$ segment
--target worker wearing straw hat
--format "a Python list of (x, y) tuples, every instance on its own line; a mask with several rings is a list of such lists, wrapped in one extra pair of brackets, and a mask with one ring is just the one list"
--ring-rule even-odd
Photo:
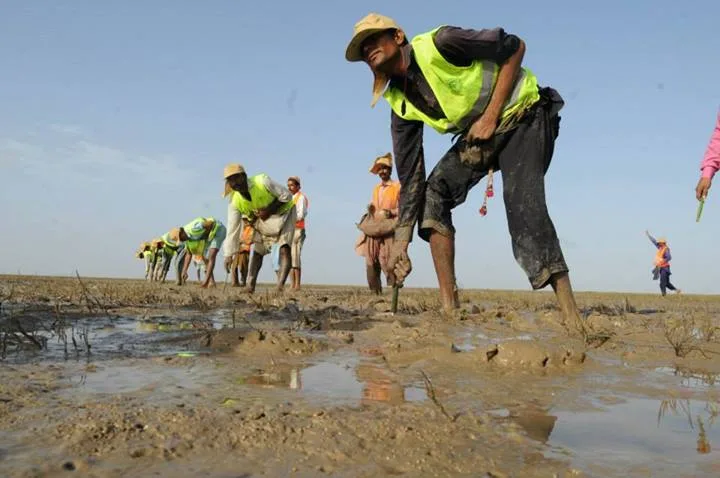
[(154, 254), (152, 250), (152, 246), (150, 242), (143, 242), (138, 250), (136, 254), (139, 259), (144, 259), (145, 263), (145, 280), (152, 280), (152, 267), (154, 256)]
[(268, 175), (262, 173), (248, 177), (242, 164), (229, 164), (224, 169), (225, 187), (223, 197), (229, 196), (227, 229), (228, 235), (224, 249), (226, 271), (236, 262), (245, 215), (254, 226), (253, 246), (254, 250), (249, 266), (247, 291), (251, 293), (255, 291), (258, 275), (261, 268), (264, 256), (271, 252), (272, 244), (277, 244), (279, 248), (281, 266), (277, 279), (277, 290), (283, 289), (291, 267), (291, 247), (295, 231), (296, 209), (292, 199), (292, 195), (286, 188), (272, 180)]
[[(357, 254), (365, 257), (366, 277), (370, 290), (378, 294), (382, 293), (381, 271), (385, 274), (388, 286), (392, 286), (396, 283), (393, 269), (389, 265), (389, 259), (394, 239), (394, 229), (373, 235), (363, 232), (360, 236), (355, 246)], [(392, 156), (390, 152), (375, 159), (369, 171), (380, 178), (380, 183), (374, 187), (368, 207), (368, 220), (381, 219), (393, 219), (397, 221), (399, 206), (400, 182), (391, 180), (392, 170)]]
[[(408, 40), (402, 28), (391, 18), (372, 12), (355, 24), (354, 31), (346, 50), (346, 59), (351, 62), (366, 62), (374, 76), (371, 106), (383, 96), (391, 107), (391, 131), (396, 166), (402, 187), (399, 219), (395, 234), (395, 244), (389, 262), (401, 284), (412, 268), (407, 252), (414, 225), (418, 222), (420, 238), (429, 242), (438, 280), (443, 307), (448, 311), (459, 307), (454, 263), (455, 249), (455, 230), (452, 223), (452, 210), (464, 202), (470, 189), (494, 170), (502, 170), (504, 201), (514, 256), (525, 272), (534, 290), (553, 286), (565, 320), (577, 323), (580, 318), (560, 244), (545, 202), (544, 176), (549, 166), (559, 128), (559, 111), (564, 104), (560, 95), (552, 88), (538, 88), (536, 76), (521, 66), (525, 48), (523, 41), (499, 28), (488, 30), (471, 30), (448, 26), (442, 26)], [(426, 124), (442, 134), (454, 134), (457, 139), (426, 179), (422, 127)], [(493, 195), (489, 183), (485, 196)]]
[(185, 244), (188, 253), (184, 255), (183, 259), (179, 266), (181, 270), (181, 284), (187, 280), (188, 272), (193, 255), (198, 255), (202, 257), (207, 257), (207, 272), (206, 277), (201, 287), (205, 288), (215, 286), (214, 269), (217, 254), (225, 239), (227, 230), (222, 222), (212, 217), (199, 217), (184, 226), (173, 229), (170, 239), (173, 243)]
[(167, 277), (173, 258), (177, 255), (177, 284), (181, 285), (181, 270), (180, 265), (184, 259), (185, 249), (178, 239), (179, 235), (179, 228), (174, 228), (164, 234), (159, 238), (153, 241), (155, 256), (155, 260), (161, 268), (153, 267), (156, 272), (155, 280), (164, 283)]

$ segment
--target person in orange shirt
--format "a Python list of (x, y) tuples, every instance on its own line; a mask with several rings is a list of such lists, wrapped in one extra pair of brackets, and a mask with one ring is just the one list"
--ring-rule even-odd
[[(251, 224), (245, 219), (242, 232), (240, 238), (240, 247), (238, 253), (238, 260), (232, 270), (232, 287), (245, 287), (248, 273), (249, 259), (254, 234), (254, 230)], [(238, 274), (238, 269), (239, 267), (240, 274)]]
[(660, 238), (656, 239), (646, 230), (646, 235), (657, 250), (654, 260), (653, 279), (661, 281), (659, 283), (662, 296), (666, 296), (668, 289), (680, 294), (681, 290), (676, 288), (670, 281), (670, 277), (671, 273), (670, 268), (670, 262), (672, 258), (669, 247), (665, 238)]
[(301, 187), (300, 178), (297, 176), (293, 176), (287, 179), (288, 190), (293, 194), (293, 202), (295, 203), (297, 219), (295, 229), (295, 233), (291, 250), (291, 267), (292, 289), (299, 290), (301, 281), (301, 255), (306, 236), (305, 227), (305, 223), (308, 211), (309, 201), (306, 195), (300, 191)]
[[(379, 294), (382, 292), (381, 271), (385, 273), (388, 286), (393, 286), (395, 282), (395, 276), (388, 264), (389, 255), (394, 241), (393, 233), (380, 237), (372, 237), (362, 234), (356, 246), (357, 253), (365, 258), (367, 280), (369, 286), (372, 291)], [(399, 209), (400, 182), (391, 180), (392, 168), (392, 157), (391, 152), (377, 158), (370, 169), (371, 173), (379, 176), (381, 182), (374, 188), (368, 210), (369, 215), (379, 218), (397, 218)]]

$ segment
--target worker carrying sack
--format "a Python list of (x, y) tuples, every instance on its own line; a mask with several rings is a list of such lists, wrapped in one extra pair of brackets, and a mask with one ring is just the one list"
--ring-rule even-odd
[(394, 218), (376, 217), (372, 214), (368, 212), (361, 217), (360, 222), (356, 224), (358, 228), (366, 235), (370, 237), (380, 238), (389, 236), (393, 234), (398, 221), (397, 217)]

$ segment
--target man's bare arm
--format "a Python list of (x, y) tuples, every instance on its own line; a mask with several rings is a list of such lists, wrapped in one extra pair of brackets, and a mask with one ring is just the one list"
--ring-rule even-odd
[(501, 65), (499, 71), (497, 81), (490, 100), (483, 114), (483, 115), (494, 119), (496, 124), (502, 112), (504, 106), (511, 94), (516, 79), (520, 70), (526, 48), (524, 41), (520, 40), (518, 50), (508, 58), (507, 62)]

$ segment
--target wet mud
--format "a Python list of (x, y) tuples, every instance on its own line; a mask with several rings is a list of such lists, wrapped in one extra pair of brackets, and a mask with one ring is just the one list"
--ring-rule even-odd
[(712, 297), (578, 294), (584, 314), (582, 327), (563, 325), (550, 293), (462, 291), (462, 311), (449, 317), (440, 312), (436, 291), (403, 289), (398, 314), (389, 314), (390, 297), (377, 297), (357, 288), (308, 287), (299, 293), (276, 294), (261, 288), (253, 297), (223, 286), (205, 292), (193, 284), (182, 287), (134, 281), (0, 276), (0, 475), (16, 477), (115, 476), (337, 476), (341, 477), (392, 476), (571, 477), (720, 476), (720, 315), (720, 299)]

